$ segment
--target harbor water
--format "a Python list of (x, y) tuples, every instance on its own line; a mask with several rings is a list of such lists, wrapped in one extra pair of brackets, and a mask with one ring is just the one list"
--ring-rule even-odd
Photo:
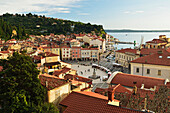
[[(126, 42), (132, 42), (136, 41), (137, 45), (136, 43), (136, 46), (139, 46), (141, 42), (141, 37), (143, 37), (143, 43), (144, 45), (146, 41), (150, 41), (155, 38), (158, 39), (159, 37), (159, 35), (166, 35), (168, 39), (169, 37), (170, 39), (170, 32), (118, 32), (120, 33), (112, 32), (108, 32), (109, 35), (113, 36), (113, 37), (118, 39), (119, 41)], [(134, 48), (134, 44), (117, 44), (119, 45), (114, 45), (114, 47), (118, 49), (127, 48)]]

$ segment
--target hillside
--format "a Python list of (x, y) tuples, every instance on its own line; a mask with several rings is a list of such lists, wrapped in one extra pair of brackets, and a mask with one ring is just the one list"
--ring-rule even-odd
[(26, 39), (28, 37), (25, 32), (25, 28), (23, 26), (23, 29), (20, 25), (16, 27), (17, 26), (13, 26), (8, 23), (10, 22), (7, 22), (2, 19), (0, 19), (0, 38), (6, 40), (8, 40), (12, 38), (19, 39)]
[(58, 34), (64, 34), (64, 35), (72, 33), (90, 33), (93, 31), (98, 34), (105, 34), (105, 32), (102, 25), (92, 25), (89, 23), (86, 24), (81, 22), (76, 22), (68, 20), (64, 20), (55, 18), (50, 18), (43, 16), (34, 15), (30, 13), (25, 15), (23, 14), (16, 14), (14, 15), (12, 14), (7, 13), (0, 16), (0, 19), (4, 19), (3, 20), (8, 22), (13, 26), (19, 27), (19, 24), (21, 27), (25, 27), (25, 30), (27, 34), (38, 35), (42, 35), (40, 34), (47, 35), (51, 33)]

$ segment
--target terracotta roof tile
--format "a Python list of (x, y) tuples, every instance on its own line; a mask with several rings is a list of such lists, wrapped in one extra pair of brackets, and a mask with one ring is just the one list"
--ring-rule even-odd
[(137, 82), (136, 85), (138, 88), (141, 88), (142, 84), (144, 84), (144, 87), (149, 89), (150, 88), (154, 88), (154, 86), (157, 86), (159, 84), (163, 84), (165, 83), (165, 79), (150, 77), (138, 75), (127, 74), (123, 73), (117, 73), (113, 78), (111, 81), (112, 84), (120, 84), (124, 86), (130, 87), (134, 87), (134, 83), (132, 82)]
[[(43, 74), (45, 75), (40, 75), (39, 77), (40, 81), (43, 86), (44, 86), (48, 88), (46, 89), (51, 90), (58, 87), (63, 85), (67, 83), (69, 83), (65, 80), (51, 75)], [(48, 85), (49, 86), (46, 86), (46, 80)]]
[(74, 92), (74, 91), (62, 101), (61, 100), (60, 105), (66, 106), (67, 107), (64, 112), (65, 113), (142, 113), (139, 111), (137, 111), (129, 109), (123, 108), (116, 106), (108, 105), (108, 102), (107, 97), (106, 97), (102, 95), (91, 92)]
[(64, 67), (63, 69), (54, 71), (53, 75), (58, 76), (63, 73), (63, 74), (71, 70), (71, 68)]
[(126, 93), (131, 94), (131, 91), (119, 84), (117, 85), (116, 85), (112, 87), (104, 89), (102, 88), (96, 88), (94, 92), (99, 93), (105, 95), (108, 91), (109, 90), (113, 90), (115, 87), (115, 91), (114, 89), (115, 93)]
[(4, 70), (3, 69), (3, 66), (0, 66), (0, 71)]
[(136, 54), (137, 52), (137, 50), (136, 49), (126, 48), (127, 49), (122, 49), (115, 52), (126, 53), (127, 52)]
[(74, 80), (84, 82), (88, 82), (86, 83), (92, 84), (92, 79), (86, 78), (81, 76), (69, 74), (66, 74), (64, 77), (64, 79), (69, 79), (73, 80), (74, 77)]
[(157, 53), (150, 55), (149, 55), (135, 59), (136, 60), (131, 61), (131, 63), (141, 63), (146, 64), (161, 65), (170, 66), (170, 53), (166, 51), (163, 51), (163, 53)]
[(165, 49), (157, 49), (149, 48), (151, 49), (143, 48), (142, 47), (140, 54), (144, 55), (148, 55), (158, 53), (156, 52), (160, 51)]
[(153, 39), (152, 41), (148, 41), (145, 43), (156, 43), (156, 44), (160, 43), (164, 43), (166, 42), (159, 39)]

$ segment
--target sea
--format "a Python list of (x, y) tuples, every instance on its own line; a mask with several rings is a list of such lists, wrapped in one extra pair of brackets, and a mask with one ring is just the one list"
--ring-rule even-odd
[[(159, 35), (166, 35), (168, 39), (169, 37), (170, 39), (170, 32), (110, 32), (106, 33), (114, 37), (115, 39), (116, 37), (119, 41), (126, 42), (132, 42), (136, 41), (137, 44), (135, 45), (138, 46), (142, 43), (141, 42), (143, 43), (141, 44), (145, 44), (145, 42), (150, 41), (155, 38), (155, 39), (159, 39)], [(134, 48), (134, 44), (117, 44), (119, 45), (114, 45), (114, 47), (118, 49), (118, 50), (126, 48)], [(143, 36), (143, 41), (140, 40), (142, 40), (141, 36), (142, 38)]]

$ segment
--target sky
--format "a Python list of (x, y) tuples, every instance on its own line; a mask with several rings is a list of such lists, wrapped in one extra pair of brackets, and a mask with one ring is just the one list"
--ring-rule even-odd
[(103, 25), (104, 29), (126, 29), (149, 30), (170, 30), (170, 0), (0, 0), (0, 13), (1, 15), (8, 12), (9, 13), (14, 13), (12, 14), (18, 13), (20, 14), (25, 13), (23, 14), (30, 13), (30, 12), (34, 14), (43, 15), (50, 17), (70, 20), (77, 21), (94, 24)]

